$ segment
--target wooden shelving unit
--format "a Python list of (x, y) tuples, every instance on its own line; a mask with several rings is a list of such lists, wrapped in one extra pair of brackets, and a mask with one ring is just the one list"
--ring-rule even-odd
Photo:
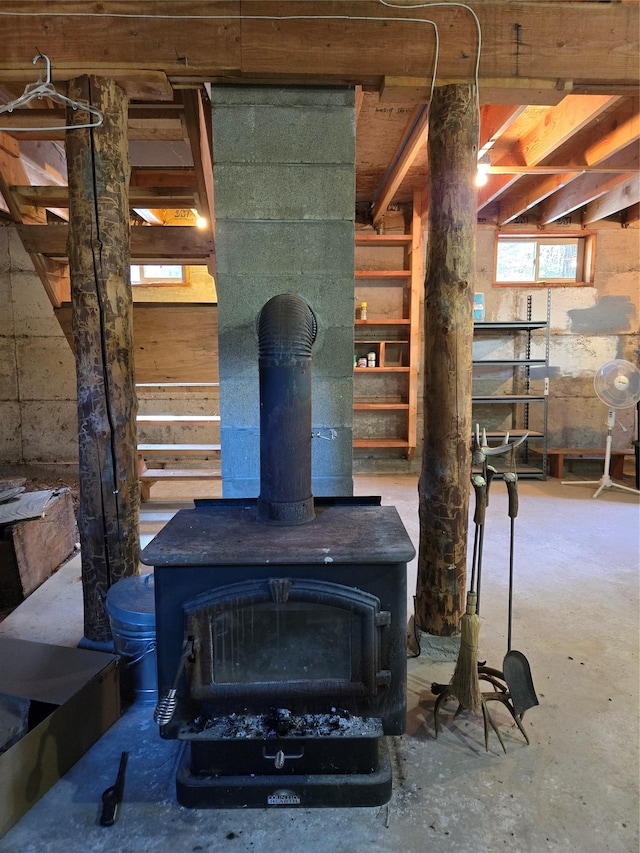
[[(359, 261), (358, 247), (366, 251), (367, 267), (355, 269), (355, 294), (356, 312), (354, 342), (354, 448), (373, 450), (400, 449), (409, 460), (415, 454), (420, 343), (420, 310), (424, 281), (420, 195), (416, 194), (413, 202), (410, 233), (375, 234), (371, 233), (356, 233), (356, 267)], [(365, 358), (371, 353), (375, 354), (375, 366), (358, 367), (357, 358)], [(367, 319), (360, 318), (357, 308), (362, 301), (367, 301)]]

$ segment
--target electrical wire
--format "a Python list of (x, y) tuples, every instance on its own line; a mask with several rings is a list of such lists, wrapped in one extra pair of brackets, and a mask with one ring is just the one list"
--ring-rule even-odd
[[(415, 17), (388, 17), (341, 15), (249, 15), (189, 14), (185, 15), (142, 13), (104, 12), (77, 12), (47, 11), (47, 17), (66, 17), (168, 20), (204, 20), (237, 21), (249, 20), (258, 21), (290, 21), (303, 20), (364, 22), (381, 23), (408, 23), (427, 24), (433, 28), (435, 43), (433, 70), (431, 75), (430, 94), (427, 110), (427, 116), (437, 77), (440, 43), (439, 32), (436, 22), (428, 19)], [(474, 66), (474, 79), (477, 107), (479, 111), (479, 98), (478, 89), (479, 67), (482, 45), (482, 35), (480, 22), (474, 10), (464, 3), (432, 2), (413, 4), (402, 4), (394, 3), (389, 0), (377, 0), (383, 7), (396, 9), (460, 8), (468, 12), (475, 22), (477, 34), (476, 56)], [(0, 17), (40, 17), (41, 13), (24, 11), (14, 12), (0, 10)]]
[[(258, 21), (293, 21), (299, 20), (316, 21), (337, 21), (387, 23), (409, 23), (426, 24), (432, 27), (435, 41), (434, 57), (426, 119), (428, 123), (429, 111), (437, 78), (440, 47), (440, 40), (437, 22), (425, 18), (409, 17), (396, 18), (371, 16), (334, 15), (239, 15), (195, 14), (179, 15), (144, 13), (102, 12), (84, 12), (47, 12), (47, 17), (69, 17), (168, 20), (204, 20), (237, 21), (249, 20)], [(380, 5), (398, 10), (411, 9), (446, 8), (460, 8), (469, 13), (474, 21), (477, 34), (476, 52), (473, 77), (474, 81), (476, 105), (479, 115), (479, 68), (482, 46), (482, 32), (480, 22), (474, 10), (465, 3), (431, 2), (412, 4), (394, 3), (389, 0), (378, 0)], [(27, 12), (8, 12), (0, 9), (0, 17), (38, 17), (41, 13)]]
[[(419, 23), (428, 24), (433, 27), (436, 38), (436, 46), (439, 47), (437, 24), (433, 21), (424, 18), (406, 17), (401, 18), (393, 17), (338, 15), (248, 15), (188, 14), (184, 15), (151, 13), (97, 12), (47, 11), (47, 17), (120, 18), (126, 19), (177, 20), (216, 20), (241, 21), (245, 20), (286, 21), (300, 20), (351, 21), (395, 23)], [(468, 12), (472, 17), (476, 26), (477, 38), (474, 78), (477, 87), (482, 44), (482, 33), (479, 19), (473, 8), (466, 4), (454, 2), (430, 2), (413, 4), (394, 3), (389, 0), (377, 0), (380, 5), (398, 10), (411, 9), (446, 8), (460, 8)], [(41, 17), (42, 12), (16, 11), (0, 10), (0, 17)], [(436, 63), (438, 52), (436, 51)]]
[[(478, 117), (480, 113), (479, 84), (479, 68), (482, 49), (482, 31), (480, 22), (476, 13), (471, 7), (464, 3), (448, 2), (430, 2), (414, 4), (400, 4), (391, 2), (391, 0), (377, 0), (381, 5), (389, 8), (400, 9), (421, 9), (443, 7), (450, 8), (455, 7), (460, 8), (468, 12), (473, 18), (476, 28), (477, 38), (476, 53), (474, 71), (474, 83), (476, 107)], [(480, 129), (478, 126), (478, 135), (477, 148), (478, 154), (480, 147), (479, 137)], [(435, 73), (430, 92), (432, 96), (435, 83)], [(427, 107), (427, 117), (429, 113), (431, 98)]]
[[(398, 18), (367, 16), (332, 15), (287, 15), (283, 16), (229, 15), (182, 15), (97, 12), (54, 12), (46, 12), (47, 17), (79, 17), (143, 19), (244, 21), (242, 20), (265, 21), (290, 21), (303, 20), (364, 22), (383, 23), (408, 23), (427, 24), (433, 28), (435, 44), (434, 57), (428, 102), (426, 106), (428, 124), (429, 112), (437, 77), (440, 46), (440, 40), (437, 22), (425, 18), (409, 17)], [(476, 108), (479, 116), (480, 103), (479, 98), (479, 68), (482, 46), (482, 32), (480, 22), (474, 10), (464, 3), (432, 2), (413, 4), (404, 4), (394, 3), (389, 0), (378, 0), (380, 5), (390, 8), (399, 9), (460, 8), (468, 12), (472, 17), (476, 26), (477, 40), (473, 79), (475, 91)], [(0, 17), (40, 17), (41, 13), (29, 12), (8, 12), (0, 9)], [(417, 657), (420, 653), (419, 634), (414, 615), (414, 626), (415, 638), (418, 643)]]

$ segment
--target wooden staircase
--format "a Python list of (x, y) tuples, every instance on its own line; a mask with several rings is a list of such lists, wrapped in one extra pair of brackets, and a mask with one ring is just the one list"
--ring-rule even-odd
[[(197, 382), (193, 383), (141, 383), (137, 385), (139, 413), (137, 417), (138, 433), (138, 472), (142, 501), (151, 500), (151, 487), (158, 482), (221, 480), (220, 459), (219, 414), (213, 412), (219, 405), (219, 382)], [(184, 408), (198, 408), (198, 413), (184, 412)], [(159, 407), (164, 410), (160, 413), (147, 411)]]

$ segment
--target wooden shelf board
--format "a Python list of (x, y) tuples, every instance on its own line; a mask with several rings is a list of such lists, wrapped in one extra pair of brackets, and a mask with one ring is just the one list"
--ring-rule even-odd
[(391, 439), (353, 439), (353, 448), (405, 448), (405, 449), (410, 447), (409, 443), (405, 440), (395, 438)]
[(410, 325), (410, 319), (398, 318), (387, 319), (380, 318), (376, 319), (369, 319), (365, 320), (357, 319), (355, 321), (355, 326), (379, 326), (392, 325), (396, 326), (405, 325)]
[(409, 367), (375, 367), (371, 368), (369, 367), (365, 368), (356, 367), (353, 372), (360, 373), (408, 373), (410, 369)]
[(182, 456), (195, 455), (199, 456), (219, 453), (221, 449), (221, 444), (137, 444), (137, 452), (142, 455), (169, 455), (174, 454)]
[(171, 480), (216, 480), (221, 479), (221, 472), (211, 469), (146, 469), (143, 473), (139, 474), (139, 479), (146, 481)]
[(136, 383), (136, 388), (149, 389), (169, 389), (186, 388), (219, 387), (220, 383), (218, 382), (149, 382), (147, 383)]
[(411, 270), (355, 270), (355, 278), (358, 279), (409, 279), (411, 276)]
[(156, 415), (138, 415), (136, 419), (138, 423), (145, 424), (166, 424), (209, 423), (216, 423), (220, 421), (220, 415), (182, 415), (158, 414)]
[(354, 402), (353, 407), (354, 410), (408, 410), (409, 406), (408, 403), (376, 403)]
[(355, 242), (356, 246), (386, 246), (409, 245), (412, 241), (412, 234), (361, 234), (355, 233)]
[(382, 344), (389, 345), (409, 345), (409, 340), (385, 339), (380, 340), (361, 339), (357, 338), (359, 339), (355, 339), (355, 345), (378, 345)]

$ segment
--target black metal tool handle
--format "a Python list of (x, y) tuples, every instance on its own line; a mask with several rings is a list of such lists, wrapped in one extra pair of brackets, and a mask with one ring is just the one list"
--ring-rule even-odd
[(492, 481), (498, 472), (495, 467), (485, 463), (483, 475), (486, 481), (486, 505), (488, 508), (489, 502), (489, 494)]
[(511, 519), (517, 518), (519, 505), (518, 504), (517, 475), (511, 471), (504, 474), (504, 480), (506, 484), (508, 493), (508, 514)]
[(514, 522), (518, 512), (518, 504), (517, 475), (513, 472), (506, 472), (504, 478), (508, 493), (508, 513), (510, 520), (509, 572), (508, 603), (508, 620), (507, 643), (507, 653), (511, 652), (512, 632), (513, 604), (513, 586), (514, 564)]
[(122, 752), (118, 773), (115, 784), (106, 789), (102, 795), (102, 800), (103, 806), (100, 821), (100, 826), (111, 826), (116, 822), (118, 814), (119, 806), (123, 799), (124, 793), (125, 775), (128, 757), (128, 752)]

